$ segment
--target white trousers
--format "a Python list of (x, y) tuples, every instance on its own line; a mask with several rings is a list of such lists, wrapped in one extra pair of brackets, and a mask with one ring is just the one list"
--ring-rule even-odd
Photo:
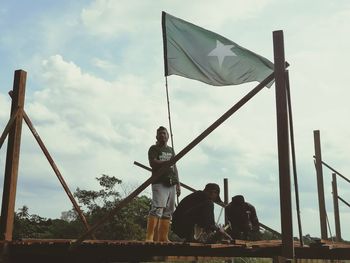
[(162, 184), (152, 184), (152, 206), (150, 211), (150, 215), (156, 216), (160, 218), (171, 219), (173, 213), (175, 209), (175, 197), (176, 187), (175, 185), (168, 187), (170, 186), (165, 186)]

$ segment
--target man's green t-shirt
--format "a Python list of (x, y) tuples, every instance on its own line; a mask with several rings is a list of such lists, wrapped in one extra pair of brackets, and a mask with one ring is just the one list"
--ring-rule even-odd
[[(156, 159), (162, 161), (168, 161), (174, 156), (174, 152), (172, 148), (169, 146), (165, 146), (153, 145), (149, 148), (148, 155), (148, 156), (150, 164), (152, 160)], [(169, 186), (174, 185), (178, 183), (178, 177), (176, 173), (175, 172), (174, 166), (170, 166), (168, 170), (163, 173), (153, 184), (157, 183), (161, 183), (167, 186)], [(152, 175), (153, 173), (158, 170), (152, 169), (152, 170)]]

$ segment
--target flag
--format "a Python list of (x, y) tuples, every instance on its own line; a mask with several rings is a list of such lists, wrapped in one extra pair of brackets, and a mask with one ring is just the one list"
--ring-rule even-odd
[[(273, 72), (274, 65), (269, 60), (242, 47), (230, 40), (220, 35), (168, 14), (162, 11), (162, 23), (165, 71), (165, 76), (176, 75), (200, 81), (208, 84), (217, 86), (234, 85), (255, 81), (261, 82)], [(272, 86), (272, 82), (268, 85)]]

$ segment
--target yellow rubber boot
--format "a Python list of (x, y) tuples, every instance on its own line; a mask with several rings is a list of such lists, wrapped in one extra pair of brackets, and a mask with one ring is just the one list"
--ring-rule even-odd
[(170, 223), (170, 219), (161, 219), (163, 218), (159, 219), (159, 237), (158, 241), (165, 242), (170, 242), (170, 240), (168, 238), (169, 229)]
[(145, 241), (153, 242), (155, 229), (158, 224), (159, 218), (155, 216), (149, 215), (148, 218), (147, 226), (146, 239)]
[(160, 222), (158, 219), (157, 224), (155, 228), (154, 231), (153, 241), (159, 241), (159, 222)]

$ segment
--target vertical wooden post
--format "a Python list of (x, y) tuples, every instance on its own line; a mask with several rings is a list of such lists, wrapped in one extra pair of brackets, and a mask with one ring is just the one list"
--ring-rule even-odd
[(321, 238), (323, 239), (327, 239), (327, 231), (326, 210), (325, 204), (324, 189), (323, 177), (322, 160), (321, 150), (320, 137), (320, 132), (319, 130), (315, 130), (313, 131), (314, 135), (314, 139), (315, 157), (315, 161), (317, 180), (318, 195), (319, 207), (320, 220)]
[(337, 185), (336, 173), (332, 173), (332, 185), (333, 199), (334, 211), (335, 223), (336, 237), (336, 241), (338, 241), (338, 242), (342, 240), (341, 235), (340, 221), (339, 210), (338, 198)]
[(288, 258), (294, 258), (293, 234), (292, 221), (291, 185), (290, 170), (289, 145), (288, 111), (287, 104), (286, 81), (284, 46), (283, 31), (273, 31), (274, 53), (274, 60), (276, 104), (277, 124), (278, 155), (279, 173), (280, 199), (282, 243), (282, 256)]
[(11, 241), (13, 231), (14, 215), (16, 192), (18, 173), (19, 160), (21, 136), (23, 115), (23, 111), (25, 95), (26, 77), (27, 73), (22, 70), (16, 70), (14, 75), (13, 96), (11, 110), (11, 117), (18, 110), (18, 114), (9, 132), (8, 139), (7, 154), (6, 159), (4, 181), (2, 203), (0, 226), (1, 235), (1, 239), (7, 241)]
[[(229, 200), (228, 195), (229, 197), (228, 188), (228, 179), (226, 178), (224, 178), (224, 203), (226, 206), (229, 202), (227, 201)], [(228, 222), (226, 214), (226, 210), (223, 211), (225, 211), (224, 216), (225, 214), (225, 225), (229, 224), (228, 223)]]

